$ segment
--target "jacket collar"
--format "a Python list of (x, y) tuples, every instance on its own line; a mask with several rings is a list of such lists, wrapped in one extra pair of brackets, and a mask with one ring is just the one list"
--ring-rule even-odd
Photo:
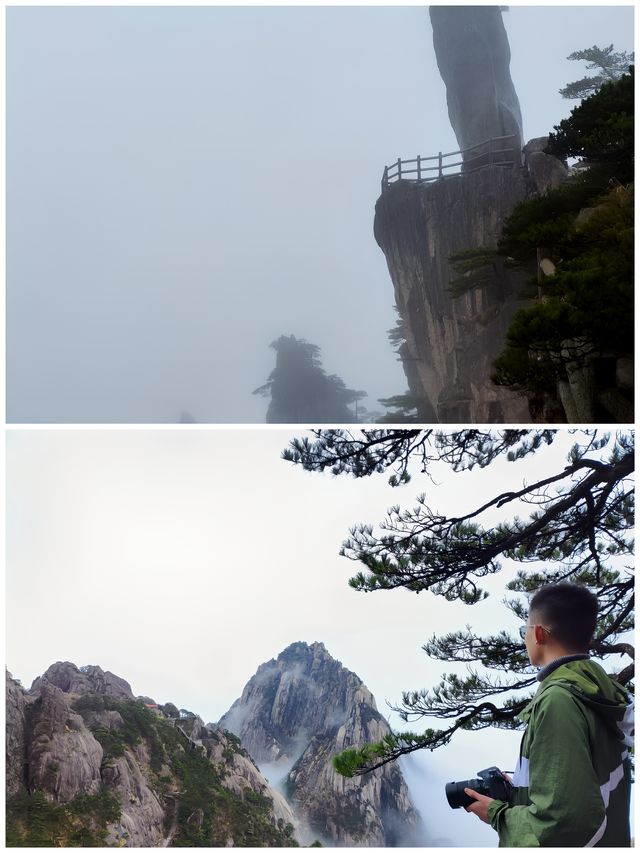
[(562, 665), (572, 661), (589, 659), (589, 655), (585, 653), (578, 654), (562, 656), (552, 661), (541, 669), (538, 673), (536, 677), (539, 682), (541, 682), (556, 669)]

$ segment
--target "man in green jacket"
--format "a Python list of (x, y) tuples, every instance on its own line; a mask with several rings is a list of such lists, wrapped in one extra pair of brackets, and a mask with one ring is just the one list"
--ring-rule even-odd
[(633, 743), (633, 708), (627, 691), (607, 675), (600, 665), (589, 659), (588, 649), (596, 627), (598, 599), (584, 587), (567, 583), (543, 586), (531, 599), (528, 623), (520, 628), (531, 663), (541, 668), (537, 677), (540, 685), (532, 700), (519, 716), (527, 725), (521, 744), (519, 760), (512, 780), (513, 792), (509, 803), (481, 795), (468, 787), (465, 792), (476, 801), (467, 808), (499, 833), (499, 847), (630, 847), (629, 820), (631, 779), (629, 754)]

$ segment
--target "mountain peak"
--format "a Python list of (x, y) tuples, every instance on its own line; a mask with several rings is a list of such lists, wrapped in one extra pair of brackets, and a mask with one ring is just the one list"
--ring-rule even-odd
[(374, 697), (358, 676), (332, 657), (322, 642), (295, 642), (283, 650), (278, 657), (262, 664), (246, 685), (241, 696), (221, 719), (219, 725), (239, 736), (244, 747), (268, 776), (270, 766), (276, 776), (285, 778), (284, 789), (301, 823), (300, 833), (303, 841), (318, 838), (330, 846), (400, 846), (415, 842), (420, 826), (419, 818), (412, 806), (401, 770), (395, 765), (388, 765), (365, 777), (345, 778), (338, 776), (332, 765), (332, 757), (347, 747), (381, 740), (391, 729), (376, 708)]
[(115, 699), (131, 700), (135, 698), (128, 682), (108, 671), (104, 671), (98, 666), (84, 666), (80, 668), (68, 661), (63, 662), (59, 661), (51, 665), (42, 676), (35, 679), (31, 687), (31, 692), (39, 691), (45, 683), (51, 684), (68, 694), (97, 694)]

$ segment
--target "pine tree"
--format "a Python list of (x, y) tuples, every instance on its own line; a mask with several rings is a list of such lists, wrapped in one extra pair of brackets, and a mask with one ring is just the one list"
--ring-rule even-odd
[(591, 165), (598, 165), (600, 173), (608, 179), (613, 178), (623, 182), (633, 181), (634, 133), (634, 69), (632, 65), (626, 74), (614, 81), (604, 83), (596, 93), (582, 101), (580, 105), (571, 110), (570, 116), (559, 123), (550, 135), (546, 152), (562, 158), (571, 157), (581, 157)]
[[(529, 307), (518, 311), (508, 331), (504, 349), (494, 364), (493, 381), (527, 394), (532, 414), (556, 397), (558, 384), (569, 382), (571, 373), (586, 367), (593, 375), (593, 421), (633, 421), (631, 393), (611, 389), (615, 384), (616, 359), (633, 356), (634, 256), (634, 206), (633, 181), (634, 78), (633, 69), (615, 82), (605, 83), (596, 94), (583, 101), (550, 135), (546, 152), (562, 158), (581, 157), (583, 169), (557, 188), (518, 204), (504, 223), (498, 252), (530, 274), (541, 297)], [(553, 264), (553, 275), (536, 278), (541, 254)]]
[(604, 49), (594, 46), (571, 54), (566, 58), (573, 61), (583, 61), (587, 63), (587, 70), (598, 69), (599, 73), (593, 76), (586, 76), (569, 84), (560, 90), (560, 94), (566, 99), (583, 99), (595, 93), (605, 82), (619, 79), (623, 74), (627, 73), (634, 60), (634, 53), (620, 52), (613, 52), (613, 43)]
[[(482, 578), (500, 571), (505, 558), (524, 564), (541, 561), (546, 568), (534, 571), (522, 568), (506, 587), (513, 595), (505, 601), (506, 608), (525, 623), (528, 611), (523, 597), (544, 584), (563, 580), (584, 584), (596, 594), (599, 604), (598, 628), (590, 651), (602, 659), (615, 655), (635, 656), (626, 635), (633, 629), (634, 582), (631, 569), (620, 564), (632, 553), (633, 501), (632, 474), (634, 467), (633, 432), (620, 432), (614, 436), (594, 430), (578, 430), (566, 466), (550, 477), (523, 485), (517, 461), (533, 456), (555, 441), (558, 433), (551, 429), (490, 431), (470, 428), (453, 434), (422, 429), (379, 429), (356, 432), (332, 429), (314, 431), (314, 438), (295, 438), (282, 457), (308, 470), (363, 477), (391, 470), (390, 486), (408, 483), (415, 469), (428, 478), (433, 462), (444, 462), (455, 472), (489, 467), (500, 458), (513, 463), (514, 490), (498, 494), (482, 506), (454, 518), (441, 515), (420, 495), (416, 509), (391, 508), (377, 530), (370, 524), (354, 526), (340, 553), (365, 567), (348, 581), (353, 589), (368, 592), (402, 587), (416, 593), (424, 592), (473, 605), (487, 597), (480, 584)], [(428, 655), (442, 661), (482, 665), (465, 677), (450, 673), (433, 690), (405, 692), (397, 710), (404, 721), (433, 717), (448, 721), (445, 728), (416, 733), (391, 733), (380, 743), (351, 748), (335, 759), (335, 768), (345, 775), (362, 774), (419, 748), (433, 749), (447, 744), (458, 729), (520, 728), (517, 716), (529, 699), (536, 678), (520, 639), (503, 629), (488, 637), (480, 637), (468, 626), (441, 637), (432, 636), (424, 647)], [(497, 508), (515, 508), (520, 501), (533, 505), (530, 515), (485, 525), (482, 518)], [(634, 666), (615, 666), (615, 677), (629, 688)]]
[(270, 395), (271, 399), (266, 418), (267, 423), (355, 423), (358, 419), (356, 413), (348, 407), (367, 396), (366, 392), (347, 388), (343, 380), (337, 375), (327, 375), (322, 367), (319, 347), (304, 340), (282, 335), (270, 345), (277, 353), (276, 366), (270, 375), (268, 382), (256, 389), (253, 394)]

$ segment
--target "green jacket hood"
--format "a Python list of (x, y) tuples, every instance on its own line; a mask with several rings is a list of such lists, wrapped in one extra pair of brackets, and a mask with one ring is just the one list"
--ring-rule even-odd
[(520, 715), (525, 722), (529, 717), (533, 706), (548, 690), (559, 687), (568, 691), (577, 699), (588, 707), (602, 719), (603, 723), (613, 730), (619, 739), (624, 739), (625, 733), (621, 726), (630, 705), (631, 698), (627, 691), (610, 677), (598, 663), (590, 659), (570, 661), (561, 665), (550, 673), (542, 682), (537, 692), (529, 704)]

